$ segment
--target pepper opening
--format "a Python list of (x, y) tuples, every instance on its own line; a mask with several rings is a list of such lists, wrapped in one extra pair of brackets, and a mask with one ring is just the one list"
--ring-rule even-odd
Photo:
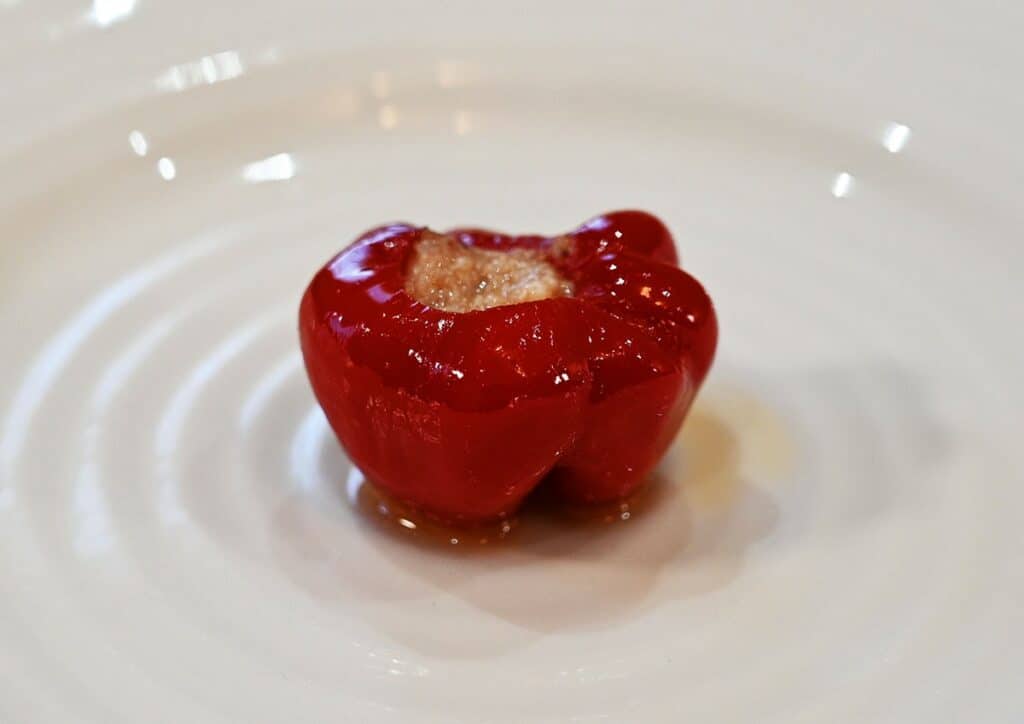
[(446, 311), (459, 313), (550, 298), (573, 296), (572, 284), (560, 275), (539, 251), (524, 249), (497, 251), (466, 246), (450, 235), (438, 234), (427, 230), (416, 245), (406, 279), (406, 292), (420, 303)]

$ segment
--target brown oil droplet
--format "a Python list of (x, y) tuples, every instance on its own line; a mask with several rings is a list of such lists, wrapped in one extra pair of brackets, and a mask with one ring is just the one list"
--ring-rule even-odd
[(348, 497), (364, 519), (386, 533), (424, 546), (463, 550), (467, 548), (477, 548), (501, 541), (508, 537), (517, 526), (517, 518), (504, 519), (472, 526), (454, 527), (426, 515), (421, 511), (392, 496), (364, 478), (358, 471), (353, 470), (348, 481)]

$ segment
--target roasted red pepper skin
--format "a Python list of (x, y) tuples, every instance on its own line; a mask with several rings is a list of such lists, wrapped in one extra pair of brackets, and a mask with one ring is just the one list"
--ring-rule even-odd
[(367, 231), (316, 274), (301, 301), (299, 320), (301, 346), (313, 391), (347, 454), (369, 479), (393, 495), (448, 523), (471, 523), (510, 515), (544, 478), (570, 503), (597, 503), (623, 498), (642, 484), (674, 438), (712, 362), (719, 332), (712, 302), (698, 281), (679, 268), (673, 237), (657, 218), (635, 210), (601, 215), (562, 237), (512, 236), (476, 229), (451, 231), (463, 244), (490, 249), (538, 249), (574, 286), (574, 295), (460, 313), (445, 311), (419, 303), (405, 292), (406, 268), (423, 229), (400, 223)]

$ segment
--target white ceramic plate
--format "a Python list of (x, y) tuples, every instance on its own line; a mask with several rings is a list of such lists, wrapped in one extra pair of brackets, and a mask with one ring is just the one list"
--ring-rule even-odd
[[(1020, 292), (1024, 112), (1019, 93), (1021, 5), (1007, 3), (639, 3), (608, 13), (584, 3), (520, 2), (490, 9), (469, 2), (326, 8), (307, 0), (284, 3), (0, 0), (0, 434), (0, 720), (7, 722), (639, 721), (1016, 722), (1024, 720), (1024, 586)], [(295, 340), (296, 301), (314, 269), (361, 230), (387, 220), (553, 232), (624, 205), (654, 210), (675, 230), (686, 265), (707, 284), (721, 311), (722, 341), (717, 367), (663, 470), (657, 500), (625, 521), (601, 526), (537, 520), (499, 548), (441, 550), (381, 527), (346, 494), (350, 470), (308, 391)]]

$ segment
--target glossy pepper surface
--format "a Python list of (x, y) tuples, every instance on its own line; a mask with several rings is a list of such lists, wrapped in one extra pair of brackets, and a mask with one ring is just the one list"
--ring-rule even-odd
[(673, 237), (658, 219), (640, 211), (621, 211), (596, 217), (568, 234), (553, 237), (508, 235), (475, 229), (448, 231), (464, 245), (491, 250), (529, 249), (538, 252), (573, 285), (574, 294), (466, 312), (445, 311), (416, 301), (406, 290), (406, 276), (415, 247), (425, 229), (404, 224), (384, 226), (365, 233), (318, 272), (302, 298), (299, 321), (302, 350), (313, 390), (333, 429), (354, 463), (378, 486), (427, 513), (452, 523), (483, 521), (511, 514), (543, 479), (570, 503), (597, 503), (624, 497), (640, 486), (673, 440), (712, 362), (718, 336), (714, 306), (699, 282), (679, 268)]

